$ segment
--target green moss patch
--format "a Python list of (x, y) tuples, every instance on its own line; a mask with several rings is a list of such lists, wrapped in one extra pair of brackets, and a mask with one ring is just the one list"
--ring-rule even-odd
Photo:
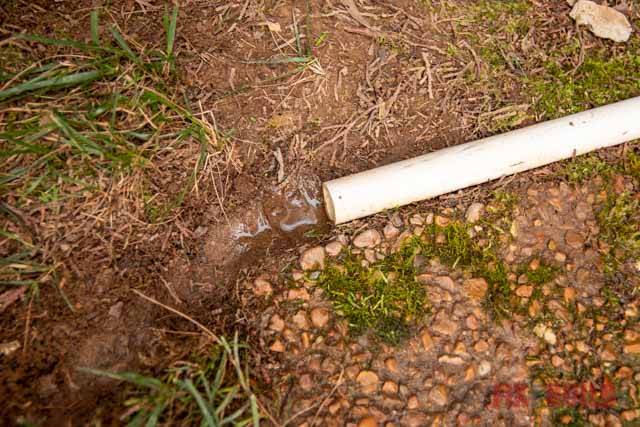
[(419, 248), (411, 242), (402, 247), (399, 251), (368, 267), (364, 267), (359, 259), (348, 253), (341, 261), (341, 265), (333, 265), (324, 270), (318, 280), (318, 285), (323, 289), (338, 311), (346, 318), (352, 334), (358, 335), (369, 329), (373, 330), (377, 336), (387, 343), (396, 344), (408, 337), (410, 322), (429, 308), (424, 287), (416, 281), (416, 272), (414, 260)]
[(640, 58), (637, 44), (631, 44), (623, 54), (613, 55), (605, 50), (593, 51), (578, 68), (562, 54), (557, 55), (546, 62), (544, 73), (530, 80), (530, 85), (533, 95), (538, 99), (537, 110), (548, 118), (555, 118), (626, 99), (640, 94)]

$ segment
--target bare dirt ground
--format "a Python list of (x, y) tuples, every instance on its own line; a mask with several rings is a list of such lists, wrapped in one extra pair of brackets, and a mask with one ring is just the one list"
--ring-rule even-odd
[[(119, 55), (116, 78), (84, 85), (111, 96), (118, 84), (152, 85), (190, 112), (179, 119), (211, 132), (205, 145), (193, 133), (137, 145), (148, 161), (130, 168), (101, 169), (70, 156), (46, 167), (64, 173), (14, 186), (16, 169), (39, 159), (14, 151), (20, 125), (50, 125), (49, 111), (70, 115), (86, 109), (74, 88), (0, 101), (0, 131), (3, 156), (0, 315), (0, 419), (7, 425), (121, 425), (162, 401), (167, 409), (155, 421), (167, 425), (199, 425), (205, 412), (184, 381), (212, 377), (212, 340), (239, 335), (251, 380), (237, 389), (255, 398), (261, 422), (267, 425), (554, 425), (633, 425), (639, 417), (638, 312), (638, 201), (640, 173), (637, 142), (580, 163), (550, 167), (332, 229), (324, 217), (319, 182), (640, 94), (639, 9), (637, 2), (609, 2), (629, 17), (635, 31), (628, 43), (605, 42), (573, 24), (566, 1), (296, 1), (282, 0), (210, 1), (180, 1), (174, 47), (176, 72), (150, 76), (129, 72), (131, 57)], [(116, 47), (113, 24), (137, 53), (164, 49), (167, 16), (175, 5), (152, 1), (10, 1), (0, 4), (0, 63), (2, 91), (27, 77), (16, 74), (35, 61), (81, 62), (94, 53), (15, 37), (19, 32), (91, 43), (91, 11), (99, 11), (98, 35)], [(425, 304), (395, 317), (404, 325), (386, 335), (375, 334), (376, 323), (360, 330), (335, 290), (346, 264), (363, 280), (401, 248), (407, 237), (433, 238), (438, 252), (459, 244), (451, 237), (459, 225), (472, 235), (465, 250), (495, 243), (489, 268), (431, 259), (426, 245), (411, 255), (410, 284), (418, 277)], [(171, 128), (177, 109), (123, 105), (118, 117), (138, 117), (153, 132)], [(171, 385), (145, 387), (78, 369), (137, 372)], [(479, 202), (487, 213), (471, 223), (465, 216), (470, 204)], [(494, 275), (497, 262), (505, 263), (504, 284)], [(88, 168), (91, 186), (81, 185), (79, 171)], [(109, 121), (108, 114), (95, 117), (94, 129)], [(249, 412), (239, 396), (230, 407)], [(342, 287), (360, 304), (361, 293)], [(75, 148), (60, 148), (50, 158)]]

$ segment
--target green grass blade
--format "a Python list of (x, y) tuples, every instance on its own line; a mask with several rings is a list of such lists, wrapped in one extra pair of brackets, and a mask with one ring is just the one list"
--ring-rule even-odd
[(163, 401), (154, 407), (154, 408), (149, 415), (149, 416), (145, 425), (145, 427), (154, 427), (158, 424), (160, 416), (164, 411), (166, 405)]
[(165, 30), (166, 30), (167, 45), (166, 50), (167, 61), (173, 66), (173, 56), (177, 24), (178, 12), (179, 11), (178, 6), (174, 6), (172, 13), (170, 18), (166, 20)]
[(235, 425), (234, 421), (238, 418), (243, 415), (243, 414), (250, 405), (248, 402), (247, 404), (246, 404), (242, 406), (231, 414), (226, 417), (221, 421), (221, 425), (225, 425), (234, 423), (234, 425)]
[(22, 94), (42, 89), (57, 89), (72, 86), (78, 86), (87, 84), (103, 77), (104, 73), (98, 70), (90, 71), (80, 72), (41, 81), (40, 79), (36, 80), (36, 79), (11, 87), (0, 92), (0, 101), (15, 97)]
[(99, 29), (98, 10), (93, 10), (90, 15), (90, 25), (92, 41), (95, 46), (100, 46)]
[(218, 427), (221, 425), (214, 418), (209, 409), (205, 401), (201, 395), (197, 390), (190, 379), (179, 382), (180, 386), (187, 391), (194, 397), (204, 419), (209, 427)]
[(128, 58), (138, 66), (143, 67), (143, 64), (139, 57), (133, 52), (124, 38), (120, 33), (115, 26), (111, 26), (111, 33), (114, 39), (120, 47), (125, 53)]
[(89, 368), (82, 367), (77, 369), (84, 372), (117, 380), (129, 382), (142, 387), (154, 389), (162, 389), (164, 385), (161, 381), (155, 378), (143, 376), (135, 373), (127, 372), (112, 372)]
[(255, 395), (251, 394), (250, 398), (251, 410), (252, 418), (254, 427), (259, 427), (260, 423), (260, 416), (257, 403), (257, 399)]

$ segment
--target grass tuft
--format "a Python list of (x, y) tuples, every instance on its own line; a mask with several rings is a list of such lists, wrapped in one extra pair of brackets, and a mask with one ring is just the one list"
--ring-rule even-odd
[(206, 355), (193, 357), (190, 362), (178, 362), (174, 367), (167, 370), (161, 378), (146, 376), (130, 372), (110, 372), (87, 368), (80, 369), (92, 374), (126, 382), (131, 386), (126, 390), (129, 397), (125, 403), (130, 409), (125, 412), (128, 425), (139, 426), (173, 425), (178, 426), (200, 425), (210, 427), (259, 425), (261, 417), (255, 396), (248, 386), (249, 382), (248, 370), (242, 368), (245, 364), (248, 356), (246, 348), (239, 344), (237, 336), (230, 343), (223, 339), (222, 345), (212, 347)]
[[(44, 266), (56, 264), (50, 252), (24, 246), (32, 232), (8, 213), (46, 211), (50, 220), (57, 213), (78, 209), (69, 201), (84, 200), (85, 210), (91, 201), (112, 199), (113, 195), (106, 196), (117, 183), (130, 182), (124, 198), (121, 193), (115, 198), (141, 207), (149, 198), (156, 204), (153, 216), (134, 218), (142, 223), (163, 221), (174, 208), (181, 205), (185, 196), (192, 188), (208, 153), (222, 148), (215, 128), (194, 114), (181, 102), (182, 94), (176, 90), (174, 76), (166, 72), (167, 65), (173, 70), (177, 21), (177, 8), (166, 19), (166, 51), (140, 49), (114, 26), (110, 28), (110, 40), (100, 39), (97, 10), (90, 14), (91, 43), (84, 43), (72, 40), (58, 40), (35, 35), (16, 35), (16, 57), (3, 73), (0, 88), (0, 198), (7, 204), (0, 212), (0, 227), (3, 231), (2, 243), (9, 242), (10, 248), (0, 251), (6, 262), (1, 271), (2, 285), (22, 283), (33, 289), (53, 277)], [(175, 155), (179, 148), (189, 151), (191, 145), (200, 157), (195, 163), (192, 174), (186, 173), (182, 182), (176, 180), (174, 170), (170, 189), (153, 183), (161, 177), (157, 163), (176, 157), (177, 167), (184, 168), (184, 161)], [(38, 50), (23, 50), (24, 44), (46, 45), (49, 49), (47, 58), (39, 61), (29, 56)], [(20, 263), (10, 261), (15, 254), (20, 254)], [(94, 217), (93, 226), (102, 221)]]

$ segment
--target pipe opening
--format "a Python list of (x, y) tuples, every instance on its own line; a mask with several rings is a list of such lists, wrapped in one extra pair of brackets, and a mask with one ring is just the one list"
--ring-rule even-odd
[(326, 183), (323, 183), (322, 187), (323, 191), (323, 195), (325, 203), (325, 209), (328, 217), (331, 221), (335, 223), (335, 209), (332, 197)]

